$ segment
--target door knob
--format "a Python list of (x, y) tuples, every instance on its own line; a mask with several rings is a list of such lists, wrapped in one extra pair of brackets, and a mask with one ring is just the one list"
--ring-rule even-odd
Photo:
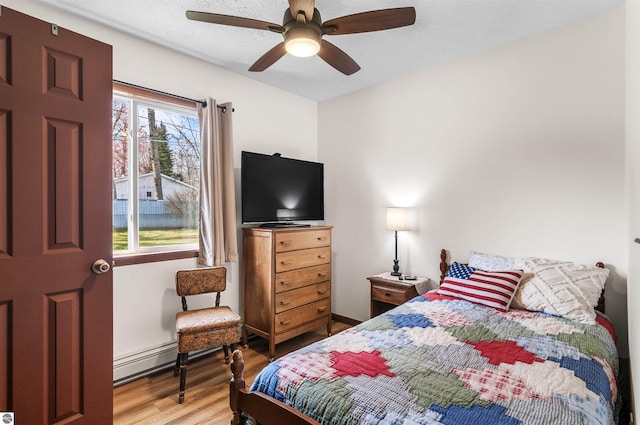
[(93, 273), (98, 274), (102, 274), (108, 272), (110, 269), (110, 264), (106, 261), (104, 259), (101, 259), (97, 260), (93, 263), (92, 268)]

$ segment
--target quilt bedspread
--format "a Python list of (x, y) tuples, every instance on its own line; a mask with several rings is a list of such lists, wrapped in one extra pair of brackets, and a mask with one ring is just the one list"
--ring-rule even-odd
[(618, 359), (613, 338), (603, 326), (582, 324), (555, 316), (518, 310), (502, 313), (490, 308), (443, 296), (430, 292), (366, 322), (285, 356), (270, 364), (257, 376), (251, 388), (281, 400), (324, 424), (482, 425), (551, 424), (615, 424)]

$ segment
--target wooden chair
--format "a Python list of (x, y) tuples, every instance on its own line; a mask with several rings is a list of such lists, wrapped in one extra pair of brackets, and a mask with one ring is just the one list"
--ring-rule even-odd
[[(177, 295), (181, 297), (183, 311), (176, 314), (177, 354), (174, 376), (180, 375), (179, 403), (183, 403), (184, 399), (188, 356), (191, 351), (223, 346), (225, 362), (229, 364), (229, 344), (234, 351), (240, 339), (241, 317), (226, 306), (220, 306), (220, 293), (226, 289), (226, 270), (223, 266), (213, 268), (201, 268), (177, 271), (175, 277)], [(186, 296), (217, 292), (214, 307), (192, 310), (188, 310)]]

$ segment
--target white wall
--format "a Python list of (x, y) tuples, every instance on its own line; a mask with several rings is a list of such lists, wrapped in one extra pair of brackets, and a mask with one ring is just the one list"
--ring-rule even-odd
[(439, 249), (449, 248), (455, 259), (466, 260), (470, 249), (511, 256), (541, 256), (592, 264), (601, 259), (612, 271), (606, 294), (609, 312), (620, 335), (620, 353), (626, 353), (626, 287), (624, 166), (624, 11), (619, 9), (607, 14), (525, 39), (479, 55), (406, 76), (372, 88), (321, 103), (319, 107), (319, 160), (326, 162), (326, 222), (334, 226), (334, 313), (363, 320), (369, 317), (369, 288), (366, 276), (392, 269), (393, 233), (384, 229), (385, 206), (409, 206), (414, 216), (412, 231), (399, 233), (399, 255), (401, 271), (438, 278)]
[[(640, 248), (640, 244), (634, 243), (634, 239), (640, 237), (640, 175), (640, 2), (633, 0), (627, 0), (626, 5), (626, 122), (627, 196), (628, 202), (627, 207), (628, 279), (628, 305), (630, 306), (628, 314), (630, 359), (632, 372), (640, 370), (640, 312), (636, 306), (640, 303)], [(633, 381), (633, 390), (634, 394), (640, 394), (640, 378), (636, 377)], [(640, 405), (635, 404), (633, 412), (639, 412)], [(640, 397), (636, 397), (634, 401), (640, 401)]]
[[(317, 160), (317, 103), (213, 66), (195, 59), (114, 31), (80, 18), (30, 0), (3, 0), (2, 5), (107, 43), (113, 45), (113, 75), (115, 79), (199, 100), (209, 95), (220, 103), (231, 101), (234, 107), (234, 158), (239, 176), (240, 152), (244, 150), (266, 153), (281, 152), (284, 156), (310, 160)], [(175, 356), (175, 312), (181, 308), (174, 289), (173, 272), (180, 268), (197, 266), (194, 259), (115, 268), (114, 273), (114, 379), (119, 379), (139, 369), (162, 362)], [(229, 267), (229, 286), (222, 300), (240, 312), (240, 275), (237, 263)]]

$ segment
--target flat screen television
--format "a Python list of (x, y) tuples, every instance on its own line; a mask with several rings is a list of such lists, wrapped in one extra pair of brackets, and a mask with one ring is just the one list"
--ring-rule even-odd
[(311, 221), (324, 220), (324, 168), (322, 163), (286, 158), (282, 157), (278, 154), (269, 155), (243, 151), (241, 158), (241, 195), (242, 223), (261, 223), (265, 226), (278, 226), (301, 225), (295, 221)]

